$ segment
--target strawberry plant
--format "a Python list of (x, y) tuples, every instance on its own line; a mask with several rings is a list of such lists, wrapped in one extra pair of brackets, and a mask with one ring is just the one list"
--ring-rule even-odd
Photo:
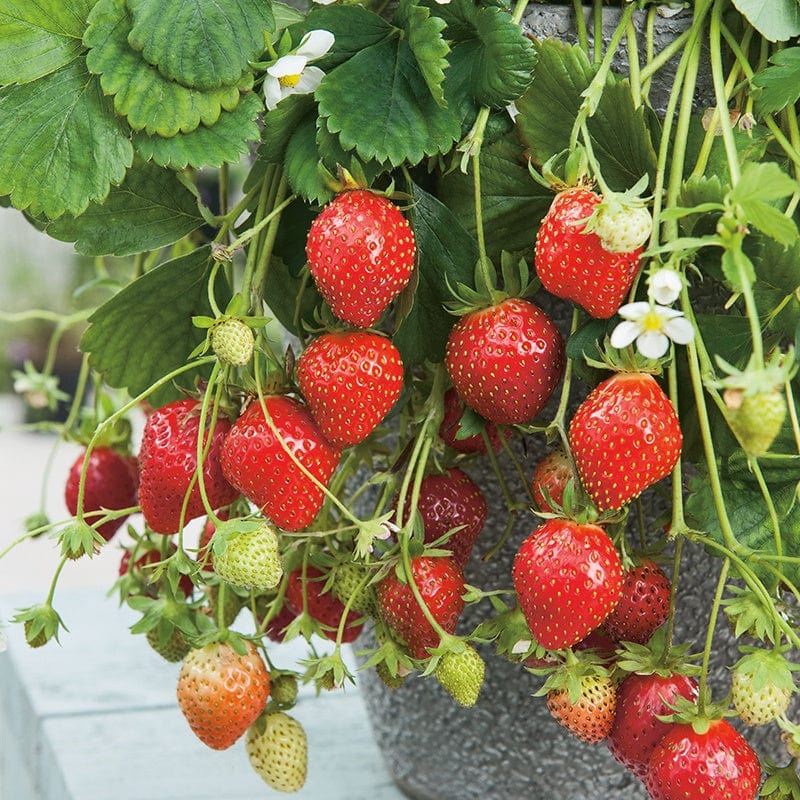
[[(500, 709), (506, 718), (542, 713), (533, 748), (561, 723), (580, 758), (592, 758), (582, 742), (603, 743), (652, 798), (757, 795), (795, 792), (800, 742), (796, 702), (800, 612), (800, 410), (796, 350), (800, 341), (800, 6), (796, 0), (696, 0), (686, 9), (649, 0), (572, 3), (560, 39), (533, 29), (540, 5), (521, 0), (315, 1), (303, 10), (276, 0), (162, 3), (158, 0), (0, 0), (0, 202), (7, 214), (91, 258), (92, 270), (67, 310), (3, 308), (3, 325), (56, 321), (48, 356), (13, 373), (13, 387), (33, 409), (71, 403), (64, 423), (40, 423), (77, 448), (70, 472), (44, 481), (66, 504), (59, 520), (34, 512), (14, 548), (41, 534), (56, 539), (61, 560), (47, 598), (15, 615), (32, 648), (68, 638), (58, 607), (58, 578), (71, 564), (109, 546), (122, 551), (116, 594), (139, 615), (131, 631), (172, 663), (187, 727), (212, 749), (242, 741), (254, 771), (274, 790), (299, 791), (315, 744), (291, 715), (299, 681), (333, 692), (354, 679), (342, 648), (355, 647), (363, 670), (412, 704), (414, 685), (431, 686), (467, 726), (473, 706), (493, 711), (494, 658), (525, 682), (524, 702)], [(80, 368), (74, 392), (58, 384), (54, 357), (66, 332), (78, 343)], [(551, 791), (534, 767), (514, 772), (511, 798)], [(695, 607), (690, 551), (719, 576)], [(278, 643), (299, 637), (310, 644), (307, 659), (284, 665)], [(653, 33), (672, 14), (679, 32), (666, 44)]]

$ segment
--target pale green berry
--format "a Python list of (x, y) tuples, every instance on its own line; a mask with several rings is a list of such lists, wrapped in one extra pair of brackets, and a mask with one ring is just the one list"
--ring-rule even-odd
[(750, 394), (737, 389), (729, 389), (724, 394), (724, 399), (728, 408), (728, 423), (740, 441), (745, 452), (751, 456), (762, 456), (767, 452), (780, 431), (787, 413), (786, 402), (781, 391), (763, 391)]
[(485, 668), (484, 661), (474, 648), (468, 645), (463, 652), (447, 652), (441, 658), (435, 670), (435, 675), (440, 684), (447, 690), (460, 705), (468, 707), (476, 704), (484, 680)]
[(270, 700), (281, 706), (291, 706), (296, 702), (298, 694), (298, 682), (296, 676), (286, 673), (271, 676)]
[(281, 711), (264, 714), (248, 731), (245, 742), (245, 748), (252, 767), (265, 783), (277, 791), (290, 793), (299, 791), (304, 785), (307, 772), (307, 740), (305, 732), (299, 722)]
[(615, 206), (617, 207), (601, 208), (597, 213), (593, 229), (599, 238), (601, 245), (606, 251), (614, 253), (629, 253), (641, 247), (647, 242), (652, 230), (652, 218), (648, 209), (643, 206)]
[(333, 592), (343, 604), (350, 601), (350, 608), (357, 613), (374, 617), (377, 616), (377, 602), (375, 589), (373, 585), (360, 585), (369, 572), (364, 568), (348, 561), (336, 567), (333, 580)]
[(240, 319), (232, 317), (224, 317), (213, 324), (210, 330), (211, 347), (218, 359), (225, 364), (235, 366), (244, 366), (249, 363), (253, 353), (255, 339), (252, 329)]
[(214, 569), (218, 576), (230, 584), (262, 592), (275, 588), (283, 575), (283, 571), (280, 559), (278, 538), (274, 529), (265, 523), (256, 528), (228, 537), (224, 551), (214, 553)]

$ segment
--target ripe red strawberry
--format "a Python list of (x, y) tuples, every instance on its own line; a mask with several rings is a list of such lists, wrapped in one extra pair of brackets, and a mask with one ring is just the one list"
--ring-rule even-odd
[(386, 198), (365, 190), (353, 190), (339, 193), (312, 222), (307, 241), (306, 250), (310, 271), (318, 289), (338, 318), (357, 327), (369, 327), (377, 321), (389, 304), (409, 282), (415, 264), (416, 248), (413, 232), (397, 207)]
[(297, 372), (300, 389), (316, 422), (330, 443), (341, 448), (360, 443), (379, 425), (400, 396), (403, 382), (403, 365), (400, 353), (388, 338), (368, 331), (348, 331), (324, 334), (311, 342), (301, 354), (297, 364)]
[(728, 800), (754, 800), (759, 792), (760, 772), (759, 759), (745, 739), (726, 720), (712, 720), (706, 733), (696, 733), (691, 724), (673, 724), (657, 744), (650, 756), (645, 783), (652, 800), (684, 800), (688, 798), (724, 798)]
[(544, 456), (535, 466), (531, 480), (531, 490), (537, 509), (543, 512), (556, 512), (555, 506), (561, 507), (563, 501), (564, 489), (568, 481), (574, 478), (572, 466), (569, 458), (562, 449), (556, 449)]
[(588, 189), (572, 187), (557, 194), (538, 231), (535, 246), (535, 266), (537, 274), (546, 290), (557, 297), (575, 302), (596, 318), (605, 319), (611, 317), (619, 308), (628, 294), (639, 266), (641, 247), (629, 252), (612, 253), (605, 249), (596, 232), (585, 232), (586, 222), (602, 198)]
[[(304, 584), (302, 568), (296, 569), (289, 574), (284, 602), (295, 616), (302, 614), (304, 607), (304, 588), (307, 613), (322, 626), (322, 633), (332, 641), (336, 640), (338, 628), (346, 607), (333, 591), (325, 591), (326, 575), (313, 565), (308, 565), (306, 569), (306, 579)], [(342, 642), (353, 642), (360, 634), (364, 624), (355, 622), (361, 615), (350, 610), (342, 638)]]
[(452, 383), (462, 400), (489, 421), (499, 424), (515, 424), (527, 422), (542, 410), (562, 377), (564, 366), (564, 342), (555, 324), (544, 311), (528, 301), (510, 298), (495, 305), (466, 314), (454, 326), (448, 338), (445, 361)]
[(530, 630), (537, 642), (547, 649), (556, 650), (573, 647), (604, 621), (619, 601), (622, 589), (622, 569), (620, 559), (608, 535), (599, 526), (555, 518), (544, 521), (521, 545), (513, 564), (513, 580), (519, 604)]
[(285, 530), (296, 531), (305, 528), (314, 520), (324, 501), (324, 491), (304, 474), (289, 454), (286, 447), (321, 484), (327, 485), (339, 462), (339, 451), (331, 446), (317, 426), (307, 408), (297, 400), (284, 396), (273, 395), (263, 399), (274, 428), (270, 425), (258, 400), (253, 401), (232, 427), (222, 446), (221, 460), (222, 470), (227, 480), (262, 510), (266, 517)]
[(177, 698), (180, 709), (196, 736), (212, 749), (223, 750), (233, 745), (264, 710), (270, 692), (270, 678), (262, 658), (251, 643), (247, 643), (247, 653), (240, 656), (226, 643), (214, 642), (201, 648), (191, 650), (183, 661), (177, 685)]
[[(83, 512), (87, 513), (103, 509), (112, 510), (119, 510), (137, 505), (137, 491), (139, 480), (139, 470), (136, 458), (124, 456), (115, 450), (105, 447), (96, 447), (91, 451), (86, 472), (83, 501)], [(83, 450), (73, 463), (68, 474), (65, 486), (65, 502), (70, 514), (77, 515), (80, 480), (87, 450)], [(97, 527), (97, 531), (106, 541), (110, 540), (127, 517), (120, 517), (103, 523)], [(98, 517), (89, 516), (86, 521), (91, 525)]]
[(555, 720), (578, 738), (589, 743), (598, 743), (607, 737), (613, 723), (616, 705), (616, 688), (611, 677), (598, 675), (587, 675), (580, 678), (580, 695), (576, 702), (571, 699), (569, 690), (565, 687), (548, 691), (546, 699), (548, 710)]
[(617, 642), (626, 641), (645, 644), (653, 634), (666, 620), (669, 614), (671, 582), (655, 562), (645, 559), (640, 564), (624, 571), (622, 595), (619, 603), (603, 624), (603, 629)]
[(698, 684), (695, 678), (675, 673), (664, 676), (656, 674), (631, 674), (618, 687), (616, 715), (606, 743), (614, 757), (641, 780), (645, 780), (650, 756), (657, 743), (672, 728), (672, 723), (660, 721), (657, 716), (672, 714), (668, 704), (673, 704), (676, 697), (680, 696), (693, 701), (698, 696)]
[[(439, 645), (440, 637), (427, 620), (415, 597), (409, 584), (400, 580), (392, 569), (377, 585), (378, 605), (381, 615), (396, 635), (406, 643), (412, 657), (419, 659), (429, 658), (428, 648), (434, 648)], [(428, 610), (447, 633), (454, 633), (465, 604), (462, 596), (465, 586), (463, 573), (452, 557), (416, 556), (411, 561), (413, 579)]]
[[(173, 402), (153, 411), (145, 423), (139, 455), (140, 471), (139, 501), (145, 520), (152, 530), (161, 534), (171, 534), (177, 532), (181, 526), (183, 503), (192, 483), (183, 523), (206, 513), (197, 479), (193, 481), (197, 467), (200, 403), (192, 398)], [(239, 494), (224, 478), (220, 465), (220, 450), (231, 425), (227, 418), (219, 417), (215, 424), (211, 442), (202, 470), (204, 486), (209, 503), (214, 508), (230, 504)]]
[(451, 551), (458, 566), (463, 569), (470, 556), (476, 539), (484, 527), (488, 512), (486, 500), (479, 486), (461, 469), (455, 467), (442, 474), (430, 474), (422, 480), (417, 506), (424, 526), (424, 542), (432, 543), (454, 528), (459, 528), (442, 547)]
[[(459, 432), (462, 418), (465, 412), (465, 407), (455, 389), (451, 387), (444, 394), (444, 416), (439, 429), (439, 435), (446, 444), (458, 453), (486, 453), (486, 445), (483, 437), (479, 432), (459, 439)], [(495, 452), (502, 448), (502, 436), (506, 436), (505, 431), (501, 434), (493, 423), (485, 421), (485, 429), (492, 447)]]
[(677, 414), (669, 399), (652, 376), (645, 373), (617, 373), (599, 384), (582, 403), (572, 418), (569, 429), (569, 442), (582, 483), (599, 511), (620, 509), (644, 490), (670, 473), (681, 453), (682, 435)]

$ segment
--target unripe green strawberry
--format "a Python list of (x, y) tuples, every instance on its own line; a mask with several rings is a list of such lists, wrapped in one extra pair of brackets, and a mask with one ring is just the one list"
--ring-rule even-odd
[(191, 648), (178, 628), (173, 628), (172, 632), (164, 640), (157, 627), (146, 632), (146, 639), (152, 649), (168, 662), (175, 663), (182, 661), (189, 652)]
[(265, 714), (249, 729), (246, 737), (245, 748), (252, 767), (265, 783), (275, 790), (285, 792), (297, 792), (304, 786), (307, 772), (307, 737), (300, 723), (283, 712), (278, 711)]
[(435, 670), (435, 675), (438, 681), (459, 704), (466, 707), (470, 707), (476, 704), (484, 679), (485, 667), (483, 659), (473, 647), (467, 645), (462, 652), (449, 651), (442, 656)]
[(377, 603), (374, 585), (360, 585), (369, 572), (365, 568), (351, 562), (344, 562), (335, 568), (333, 580), (333, 592), (344, 605), (352, 598), (350, 605), (351, 610), (360, 614), (375, 617), (377, 613)]
[(43, 646), (47, 643), (48, 639), (44, 629), (35, 630), (33, 620), (25, 620), (23, 628), (27, 644), (32, 648), (38, 648)]
[(748, 393), (739, 389), (729, 389), (724, 392), (724, 400), (728, 409), (727, 417), (729, 425), (740, 441), (743, 448), (748, 455), (757, 457), (766, 454), (779, 432), (786, 416), (786, 403), (783, 393), (777, 390)]
[(742, 721), (749, 725), (762, 725), (773, 721), (787, 710), (794, 688), (790, 666), (782, 654), (776, 650), (762, 650), (756, 649), (746, 655), (735, 665), (732, 676), (731, 693), (733, 703)]
[(255, 527), (225, 537), (224, 548), (214, 546), (214, 569), (219, 577), (231, 584), (263, 592), (275, 588), (284, 574), (280, 560), (278, 539), (274, 529), (266, 522)]
[(243, 321), (235, 317), (223, 317), (215, 322), (210, 329), (210, 338), (212, 350), (220, 361), (224, 364), (235, 366), (244, 366), (249, 363), (253, 353), (255, 339), (252, 329)]
[(375, 665), (375, 670), (377, 675), (388, 689), (392, 690), (396, 690), (406, 682), (407, 675), (401, 674), (393, 674), (384, 660)]
[(608, 205), (601, 204), (596, 213), (592, 229), (599, 238), (601, 246), (610, 253), (629, 253), (641, 247), (647, 242), (652, 230), (652, 218), (648, 209), (641, 205), (632, 205), (612, 203)]
[(289, 707), (294, 705), (297, 699), (298, 691), (298, 683), (297, 678), (293, 675), (288, 673), (276, 674), (272, 674), (271, 679), (270, 700), (280, 707)]

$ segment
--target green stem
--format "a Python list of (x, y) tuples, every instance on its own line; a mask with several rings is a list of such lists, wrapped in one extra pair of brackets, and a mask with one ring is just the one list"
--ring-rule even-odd
[(629, 73), (630, 84), (635, 108), (639, 108), (642, 103), (642, 92), (637, 34), (632, 17), (628, 23), (626, 30), (627, 45), (628, 51)]
[(770, 521), (773, 531), (773, 537), (776, 556), (780, 559), (783, 555), (783, 546), (780, 522), (769, 489), (765, 480), (758, 460), (754, 458), (750, 463), (750, 467), (752, 472), (755, 476), (767, 508)]
[[(593, 60), (595, 65), (601, 64), (602, 60), (602, 34), (603, 12), (603, 5), (602, 0), (593, 0)], [(613, 52), (611, 45), (608, 52)]]
[(701, 715), (705, 712), (705, 704), (707, 693), (708, 674), (714, 636), (716, 625), (730, 565), (730, 560), (725, 558), (720, 572), (707, 630), (700, 677), (698, 708)]
[(673, 558), (673, 565), (670, 590), (669, 610), (662, 660), (665, 664), (668, 660), (674, 637), (675, 615), (677, 600), (677, 594), (680, 576), (680, 572), (683, 543), (683, 537), (681, 536), (676, 540)]
[(283, 210), (297, 198), (296, 194), (286, 197), (288, 182), (282, 173), (276, 189), (273, 209), (269, 216), (270, 224), (258, 255), (253, 287), (258, 298), (263, 297), (263, 288), (266, 278), (279, 227), (280, 220)]
[[(270, 213), (262, 217), (259, 222), (231, 243), (228, 249), (233, 250), (245, 244), (258, 234), (268, 225), (281, 215), (284, 209), (296, 199), (297, 195), (293, 194), (285, 199), (273, 208)], [(283, 177), (280, 185), (285, 188), (286, 183)]]
[(575, 21), (579, 47), (583, 50), (587, 57), (590, 55), (588, 35), (588, 31), (584, 14), (582, 0), (573, 0), (573, 10)]

